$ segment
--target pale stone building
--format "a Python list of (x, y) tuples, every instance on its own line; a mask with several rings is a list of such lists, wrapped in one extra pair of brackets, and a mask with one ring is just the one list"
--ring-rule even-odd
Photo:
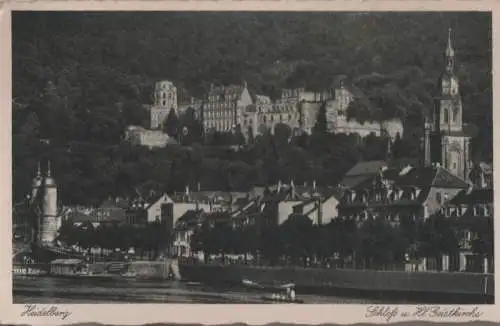
[(248, 90), (246, 82), (241, 85), (218, 86), (220, 87), (212, 86), (203, 105), (202, 111), (203, 121), (203, 125), (205, 133), (214, 132), (231, 132), (244, 118), (244, 114), (248, 107), (254, 103)]
[(125, 140), (135, 145), (148, 147), (150, 148), (157, 148), (164, 147), (170, 143), (175, 142), (175, 140), (171, 139), (168, 135), (161, 130), (149, 130), (139, 126), (129, 126), (125, 131)]

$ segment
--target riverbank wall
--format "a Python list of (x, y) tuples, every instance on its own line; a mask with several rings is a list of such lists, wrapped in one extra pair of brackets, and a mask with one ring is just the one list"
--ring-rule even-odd
[(288, 267), (270, 267), (239, 265), (186, 264), (180, 264), (181, 278), (190, 281), (234, 284), (240, 284), (244, 278), (256, 282), (263, 282), (295, 283), (298, 290), (311, 291), (317, 293), (331, 292), (348, 296), (376, 297), (378, 296), (386, 298), (391, 296), (405, 298), (418, 301), (434, 299), (438, 301), (449, 298), (450, 302), (456, 298), (460, 303), (483, 301), (492, 302), (494, 295), (494, 278), (492, 274), (440, 272), (417, 272), (340, 269)]
[(97, 262), (89, 265), (89, 271), (93, 274), (104, 274), (109, 273), (134, 275), (135, 277), (142, 278), (167, 279), (172, 278), (177, 279), (181, 278), (178, 265), (177, 260), (173, 259), (166, 259), (159, 261), (144, 261), (122, 262)]

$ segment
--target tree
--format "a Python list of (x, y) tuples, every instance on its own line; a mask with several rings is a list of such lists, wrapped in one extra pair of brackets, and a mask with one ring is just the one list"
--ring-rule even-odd
[(301, 259), (303, 265), (306, 266), (313, 253), (314, 231), (312, 221), (306, 216), (299, 214), (292, 214), (281, 226), (283, 236), (285, 245), (285, 252), (290, 258), (293, 263), (298, 263)]
[(423, 257), (434, 257), (436, 260), (438, 270), (442, 269), (442, 261), (441, 257), (443, 254), (456, 255), (459, 249), (459, 240), (452, 222), (449, 218), (444, 217), (440, 212), (425, 221), (420, 229), (419, 236), (419, 242), (421, 243), (419, 255)]
[(164, 130), (165, 133), (174, 138), (177, 139), (177, 138), (179, 134), (179, 120), (176, 113), (174, 108), (171, 108), (168, 114), (163, 126)]
[(320, 106), (320, 107), (318, 111), (315, 124), (312, 131), (313, 134), (320, 135), (326, 134), (328, 131), (327, 123), (326, 110), (326, 102)]
[(356, 252), (359, 258), (364, 259), (364, 265), (368, 268), (380, 268), (384, 269), (390, 264), (402, 262), (407, 249), (407, 245), (404, 238), (397, 228), (395, 228), (382, 219), (367, 219), (359, 229), (357, 235), (358, 243), (356, 247)]
[(391, 147), (391, 153), (393, 158), (396, 159), (402, 158), (404, 153), (404, 145), (399, 132), (396, 135)]

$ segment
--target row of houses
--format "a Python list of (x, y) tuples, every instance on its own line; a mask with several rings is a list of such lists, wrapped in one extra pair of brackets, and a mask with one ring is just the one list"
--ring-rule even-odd
[[(145, 195), (132, 199), (109, 199), (98, 208), (84, 213), (80, 210), (76, 210), (68, 217), (74, 225), (90, 222), (97, 226), (104, 224), (120, 223), (139, 226), (154, 222), (162, 222), (167, 231), (173, 235), (172, 252), (180, 256), (192, 256), (190, 236), (207, 220), (212, 224), (222, 221), (228, 223), (234, 228), (242, 228), (264, 222), (269, 224), (280, 225), (293, 215), (298, 214), (306, 216), (316, 225), (328, 224), (334, 219), (352, 219), (360, 225), (366, 220), (383, 218), (396, 227), (403, 219), (424, 220), (437, 214), (460, 221), (462, 233), (462, 251), (457, 262), (459, 270), (472, 269), (476, 258), (469, 241), (475, 237), (472, 226), (479, 221), (493, 218), (493, 190), (491, 170), (479, 165), (471, 172), (471, 179), (467, 182), (452, 174), (437, 163), (427, 166), (395, 166), (383, 161), (371, 161), (358, 163), (345, 176), (341, 183), (335, 187), (318, 187), (314, 182), (309, 185), (296, 185), (293, 181), (264, 187), (255, 187), (246, 192), (203, 191), (199, 188), (192, 192), (188, 186), (183, 193)], [(443, 266), (450, 265), (444, 262)]]

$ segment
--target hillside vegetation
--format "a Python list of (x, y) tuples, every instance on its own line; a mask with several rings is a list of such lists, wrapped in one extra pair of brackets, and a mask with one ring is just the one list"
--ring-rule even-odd
[[(264, 174), (258, 180), (268, 182), (272, 171), (278, 170), (278, 160), (267, 158), (264, 150), (253, 158), (243, 157), (208, 156), (198, 147), (198, 152), (175, 149), (152, 152), (120, 144), (124, 127), (130, 124), (142, 124), (147, 118), (140, 105), (151, 102), (152, 85), (159, 79), (168, 79), (186, 87), (195, 95), (201, 96), (211, 84), (241, 83), (245, 79), (253, 91), (275, 96), (282, 87), (303, 87), (319, 91), (329, 86), (340, 76), (346, 76), (363, 90), (374, 104), (370, 111), (360, 110), (354, 116), (362, 120), (399, 116), (405, 119), (408, 141), (415, 146), (423, 115), (431, 109), (437, 80), (444, 67), (443, 57), (448, 28), (453, 26), (457, 63), (456, 71), (460, 79), (466, 122), (481, 127), (473, 142), (475, 158), (492, 160), (491, 14), (485, 13), (284, 13), (146, 12), (142, 13), (58, 12), (15, 12), (13, 16), (13, 156), (15, 197), (19, 200), (27, 191), (37, 158), (42, 152), (53, 156), (56, 176), (64, 189), (63, 200), (67, 202), (94, 202), (136, 184), (153, 181), (165, 188), (182, 189), (185, 180), (205, 178), (206, 187), (217, 187), (219, 178), (206, 176), (213, 172), (231, 174), (243, 179), (242, 185), (251, 184), (257, 175)], [(313, 139), (300, 144), (282, 144), (303, 159), (294, 159), (295, 164), (307, 166), (309, 170), (293, 167), (295, 178), (310, 179), (309, 171), (315, 170), (322, 182), (335, 182), (349, 165), (369, 156), (352, 141), (339, 141), (334, 145), (311, 145)], [(204, 175), (188, 177), (185, 163), (172, 168), (175, 159), (180, 160), (185, 153), (203, 168), (195, 171)], [(68, 142), (87, 141), (84, 149), (68, 149)], [(50, 148), (40, 148), (37, 138), (51, 138)], [(348, 163), (331, 160), (343, 158), (343, 152), (354, 153)], [(172, 171), (181, 181), (173, 181), (168, 171)], [(338, 172), (327, 172), (338, 164)], [(415, 156), (415, 151), (406, 154)]]

